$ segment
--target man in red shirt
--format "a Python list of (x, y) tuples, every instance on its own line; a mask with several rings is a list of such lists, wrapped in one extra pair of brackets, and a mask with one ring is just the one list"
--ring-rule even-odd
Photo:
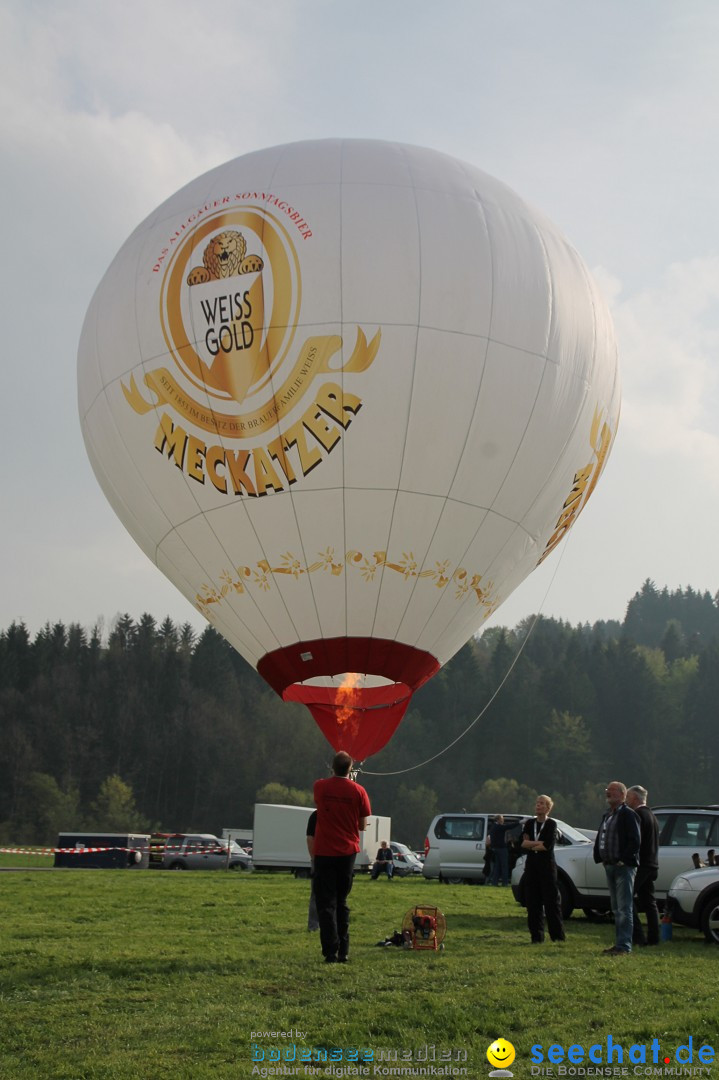
[(314, 850), (314, 887), (320, 926), (321, 947), (326, 963), (347, 962), (349, 950), (349, 910), (346, 901), (352, 887), (355, 858), (360, 849), (359, 833), (365, 829), (367, 819), (371, 812), (369, 798), (364, 788), (350, 779), (349, 774), (353, 763), (350, 754), (340, 750), (333, 758), (332, 777), (316, 781), (314, 785), (314, 798), (317, 809), (317, 821)]

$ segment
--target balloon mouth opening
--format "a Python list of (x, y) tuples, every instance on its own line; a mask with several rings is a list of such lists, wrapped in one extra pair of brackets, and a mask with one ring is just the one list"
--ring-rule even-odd
[(343, 714), (365, 713), (370, 711), (391, 709), (403, 703), (407, 704), (413, 693), (412, 689), (403, 682), (388, 683), (382, 685), (366, 686), (340, 684), (336, 686), (296, 683), (286, 688), (282, 695), (284, 701), (298, 701), (311, 708), (315, 705), (334, 710), (337, 715), (337, 722), (340, 726), (346, 718)]
[(412, 696), (439, 668), (439, 661), (431, 654), (396, 640), (355, 637), (344, 637), (297, 642), (267, 654), (258, 662), (258, 672), (285, 701), (299, 702), (307, 706), (315, 721), (335, 750), (346, 750), (357, 762), (377, 752), (388, 742), (405, 713)]
[(383, 747), (391, 737), (402, 719), (412, 697), (413, 690), (402, 681), (376, 686), (343, 685), (337, 686), (308, 685), (296, 683), (286, 688), (282, 696), (284, 700), (301, 702), (308, 708), (315, 721), (335, 750), (347, 750), (355, 760), (363, 760)]

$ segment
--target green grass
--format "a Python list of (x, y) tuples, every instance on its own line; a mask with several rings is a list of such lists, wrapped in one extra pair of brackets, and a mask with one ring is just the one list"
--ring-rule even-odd
[[(54, 857), (40, 854), (6, 854), (0, 853), (0, 868), (9, 868), (16, 869), (40, 867), (47, 869), (53, 867)], [(21, 848), (23, 852), (31, 851), (31, 848)]]
[[(305, 930), (309, 883), (286, 875), (59, 870), (0, 874), (2, 933), (0, 957), (0, 1078), (56, 1080), (252, 1077), (251, 1032), (303, 1030), (305, 1047), (357, 1047), (416, 1050), (425, 1046), (466, 1051), (468, 1076), (487, 1076), (486, 1047), (500, 1035), (516, 1046), (515, 1077), (530, 1076), (529, 1048), (535, 1043), (603, 1043), (609, 1035), (627, 1047), (657, 1039), (668, 1056), (690, 1036), (719, 1048), (716, 1001), (719, 990), (719, 954), (696, 933), (675, 927), (672, 943), (615, 960), (600, 953), (613, 939), (611, 924), (571, 919), (566, 944), (529, 948), (525, 917), (508, 890), (434, 884), (426, 881), (357, 879), (352, 895), (352, 956), (348, 966), (322, 964), (318, 936)], [(400, 925), (404, 912), (415, 904), (438, 904), (447, 916), (446, 949), (439, 954), (374, 946)], [(264, 1047), (287, 1045), (289, 1040), (255, 1038)]]

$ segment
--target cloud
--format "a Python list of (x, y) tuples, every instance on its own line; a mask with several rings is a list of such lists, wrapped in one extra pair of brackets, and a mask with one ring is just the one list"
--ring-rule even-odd
[(604, 290), (611, 298), (624, 384), (622, 422), (623, 434), (636, 448), (656, 459), (673, 458), (677, 465), (717, 487), (719, 482), (719, 256), (713, 256), (669, 265), (657, 284), (623, 296), (618, 281), (600, 270), (597, 275)]
[(0, 144), (9, 160), (67, 190), (71, 212), (73, 191), (87, 198), (113, 196), (122, 218), (133, 224), (188, 180), (225, 160), (267, 143), (264, 121), (285, 88), (283, 70), (295, 20), (294, 7), (284, 0), (262, 9), (220, 1), (213, 6), (210, 18), (186, 1), (100, 5), (83, 1), (46, 8), (39, 20), (32, 3), (10, 3), (0, 14)]
[[(263, 6), (220, 0), (205, 9), (193, 0), (128, 0), (113, 4), (87, 0), (5, 0), (0, 7), (0, 168), (3, 174), (5, 439), (13, 461), (2, 486), (10, 528), (1, 536), (4, 609), (42, 622), (47, 617), (81, 618), (129, 604), (132, 610), (169, 610), (169, 588), (149, 563), (139, 563), (94, 481), (82, 447), (75, 402), (75, 351), (89, 297), (123, 240), (143, 218), (182, 184), (223, 161), (262, 146), (310, 137), (369, 136), (435, 145), (499, 176), (554, 219), (598, 272), (614, 313), (624, 384), (624, 406), (617, 445), (599, 489), (574, 531), (562, 572), (568, 584), (555, 611), (579, 617), (614, 613), (647, 575), (668, 583), (714, 574), (719, 475), (718, 300), (719, 250), (715, 221), (719, 102), (715, 50), (719, 8), (708, 0), (686, 5), (660, 0), (649, 6), (609, 0), (599, 7), (519, 0), (503, 7), (458, 0), (450, 20), (437, 5), (367, 0), (361, 11), (329, 0), (276, 0)], [(616, 548), (611, 583), (599, 572)], [(32, 251), (31, 270), (16, 253)]]

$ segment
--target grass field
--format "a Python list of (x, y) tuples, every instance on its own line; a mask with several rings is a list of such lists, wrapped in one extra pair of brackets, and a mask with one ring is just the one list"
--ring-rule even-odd
[[(351, 1048), (373, 1050), (376, 1060), (365, 1075), (433, 1075), (418, 1071), (444, 1052), (461, 1076), (487, 1076), (486, 1047), (500, 1036), (515, 1046), (514, 1077), (530, 1077), (532, 1044), (600, 1044), (647, 1045), (658, 1038), (663, 1056), (670, 1056), (692, 1036), (695, 1049), (705, 1042), (719, 1049), (719, 954), (696, 933), (675, 927), (673, 942), (616, 959), (600, 955), (612, 939), (612, 925), (575, 918), (568, 923), (566, 944), (529, 947), (524, 912), (514, 903), (510, 890), (442, 885), (424, 881), (357, 879), (352, 895), (352, 951), (349, 965), (323, 965), (317, 935), (305, 930), (309, 884), (286, 875), (55, 870), (0, 873), (2, 940), (0, 956), (0, 1077), (15, 1080), (85, 1080), (249, 1078), (269, 1066), (269, 1047), (302, 1047), (320, 1057), (328, 1048)], [(437, 954), (374, 946), (401, 924), (403, 913), (415, 904), (438, 904), (447, 916), (446, 950)], [(253, 1066), (253, 1043), (265, 1049), (265, 1060)], [(391, 1060), (403, 1051), (415, 1055), (412, 1065)], [(381, 1067), (395, 1072), (376, 1071), (379, 1050), (390, 1056)], [(291, 1032), (290, 1038), (260, 1036), (252, 1032)], [(336, 1067), (318, 1076), (355, 1075)]]

